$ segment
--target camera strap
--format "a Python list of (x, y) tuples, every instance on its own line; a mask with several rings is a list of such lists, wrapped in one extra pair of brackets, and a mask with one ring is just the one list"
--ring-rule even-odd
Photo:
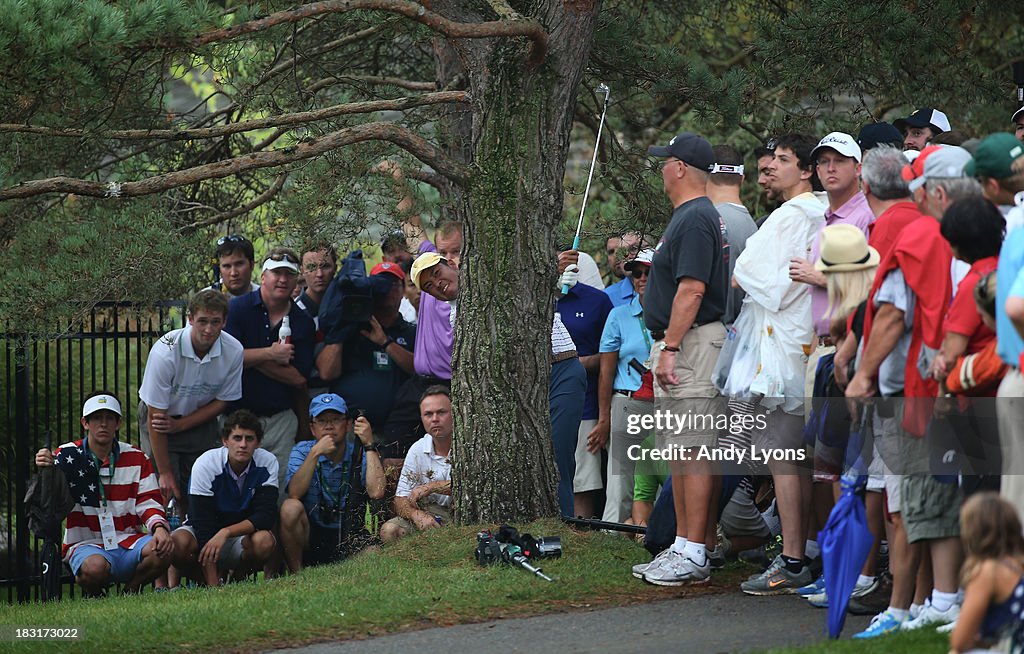
[[(316, 472), (321, 492), (321, 494), (331, 502), (335, 508), (340, 510), (342, 508), (343, 488), (345, 482), (343, 481), (336, 494), (332, 494), (331, 490), (323, 475), (321, 462), (318, 461), (316, 465)], [(344, 481), (346, 469), (348, 464), (347, 459), (342, 462), (342, 477)]]

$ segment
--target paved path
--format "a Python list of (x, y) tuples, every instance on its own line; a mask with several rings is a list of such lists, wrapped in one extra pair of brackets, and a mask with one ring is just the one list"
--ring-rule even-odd
[[(646, 652), (661, 654), (680, 651), (706, 653), (755, 651), (770, 647), (805, 645), (825, 639), (826, 611), (812, 607), (803, 599), (791, 596), (764, 598), (746, 596), (738, 592), (579, 612), (559, 613), (527, 618), (505, 619), (483, 623), (413, 631), (365, 640), (325, 643), (286, 651), (298, 654), (391, 654), (395, 652), (414, 652), (418, 654), (493, 653), (563, 654), (581, 652), (623, 653)], [(848, 616), (844, 633), (845, 637), (867, 626), (869, 617)]]

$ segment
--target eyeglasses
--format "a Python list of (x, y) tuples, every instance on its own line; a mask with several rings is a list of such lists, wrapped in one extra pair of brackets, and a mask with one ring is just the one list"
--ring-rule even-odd
[(314, 422), (323, 425), (338, 425), (349, 419), (347, 416), (339, 415), (325, 416), (321, 415), (313, 418)]
[(237, 234), (232, 234), (232, 235), (220, 237), (217, 241), (217, 247), (224, 245), (225, 243), (229, 243), (246, 242), (247, 240), (244, 236)]
[(633, 278), (640, 279), (644, 277), (648, 277), (650, 273), (650, 266), (639, 265), (632, 267), (630, 273)]

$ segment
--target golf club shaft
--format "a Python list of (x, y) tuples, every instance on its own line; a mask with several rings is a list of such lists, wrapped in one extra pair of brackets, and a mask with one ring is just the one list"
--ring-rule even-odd
[[(597, 157), (602, 133), (610, 96), (610, 90), (606, 85), (602, 84), (599, 88), (605, 95), (602, 112), (599, 122), (599, 126), (587, 182), (584, 194), (578, 223), (573, 242), (572, 249), (577, 250), (579, 246), (582, 225)], [(568, 294), (569, 289), (568, 284), (563, 284), (562, 291), (562, 295)]]

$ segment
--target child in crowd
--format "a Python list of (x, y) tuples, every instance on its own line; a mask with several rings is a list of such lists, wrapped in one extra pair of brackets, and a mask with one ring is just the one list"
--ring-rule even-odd
[(964, 599), (956, 626), (951, 635), (950, 654), (990, 652), (1019, 652), (1024, 644), (1024, 537), (1015, 507), (992, 492), (974, 494), (961, 509), (961, 535), (967, 559), (962, 570), (962, 581), (965, 591)]

